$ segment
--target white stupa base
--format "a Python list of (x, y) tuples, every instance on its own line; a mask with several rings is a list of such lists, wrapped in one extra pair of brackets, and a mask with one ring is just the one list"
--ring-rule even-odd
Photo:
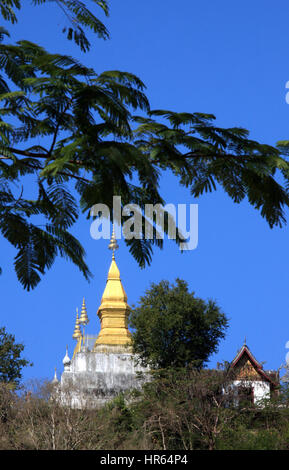
[(89, 351), (77, 353), (71, 362), (70, 366), (66, 367), (62, 375), (59, 386), (59, 390), (62, 404), (77, 408), (92, 408), (99, 407), (110, 401), (120, 393), (135, 389), (141, 389), (143, 383), (149, 379), (148, 369), (146, 369), (137, 364), (134, 355), (126, 349), (118, 348), (118, 352), (112, 352), (112, 348), (108, 348), (106, 352), (101, 352)]

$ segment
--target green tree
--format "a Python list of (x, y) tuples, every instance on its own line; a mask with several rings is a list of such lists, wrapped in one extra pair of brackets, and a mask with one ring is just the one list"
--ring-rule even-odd
[[(132, 73), (117, 71), (97, 72), (69, 56), (50, 53), (39, 45), (23, 40), (14, 45), (5, 42), (9, 33), (2, 27), (0, 33), (0, 100), (2, 105), (0, 111), (0, 232), (17, 250), (14, 262), (18, 279), (27, 290), (34, 288), (58, 255), (71, 260), (88, 280), (91, 274), (85, 260), (85, 252), (79, 241), (68, 232), (82, 210), (89, 216), (89, 209), (96, 203), (105, 203), (112, 210), (113, 195), (121, 196), (123, 205), (136, 202), (143, 210), (146, 203), (164, 203), (159, 190), (160, 174), (170, 169), (182, 185), (190, 188), (192, 195), (199, 196), (202, 192), (214, 191), (220, 184), (236, 204), (245, 198), (265, 217), (271, 227), (285, 223), (284, 209), (289, 205), (287, 187), (289, 172), (288, 163), (276, 148), (250, 140), (247, 130), (234, 127), (225, 129), (216, 126), (214, 115), (198, 113), (180, 113), (150, 109), (143, 82)], [(54, 0), (55, 5), (63, 10), (70, 26), (66, 28), (68, 39), (72, 39), (86, 52), (90, 46), (84, 30), (88, 29), (105, 39), (109, 36), (106, 28), (80, 0)], [(153, 246), (163, 247), (163, 240), (156, 237), (156, 227), (154, 222), (154, 239), (136, 239), (126, 240), (129, 250), (142, 268), (151, 262)], [(21, 6), (20, 0), (3, 0), (0, 5), (0, 12), (4, 19), (13, 23), (17, 20), (16, 12)], [(109, 14), (106, 0), (94, 0), (94, 4)], [(50, 0), (33, 0), (34, 6), (44, 4)], [(176, 243), (181, 242), (178, 231)], [(167, 225), (168, 217), (167, 212), (164, 219)], [(281, 171), (283, 179), (278, 178)]]
[[(83, 52), (87, 52), (90, 48), (91, 45), (87, 37), (83, 28), (90, 30), (102, 39), (109, 39), (109, 32), (105, 26), (93, 13), (90, 9), (86, 7), (85, 3), (79, 0), (31, 0), (30, 4), (37, 6), (47, 3), (53, 3), (62, 10), (67, 24), (63, 27), (62, 31), (67, 34), (67, 39), (72, 40), (80, 47)], [(15, 24), (18, 20), (16, 11), (21, 9), (23, 2), (20, 0), (1, 0), (0, 7), (1, 14), (4, 19), (5, 20)], [(91, 4), (93, 3), (99, 7), (102, 11), (107, 16), (109, 12), (107, 0), (91, 0)]]
[(25, 359), (21, 356), (24, 349), (24, 345), (20, 343), (16, 343), (14, 335), (7, 333), (5, 327), (1, 327), (0, 330), (0, 382), (8, 383), (12, 383), (14, 385), (18, 385), (20, 380), (22, 376), (22, 369), (27, 366), (32, 365), (29, 361)]
[(224, 338), (228, 322), (226, 316), (213, 300), (205, 301), (195, 296), (194, 292), (189, 292), (188, 285), (185, 281), (177, 279), (175, 284), (170, 285), (168, 281), (162, 281), (158, 284), (153, 284), (140, 299), (138, 307), (132, 310), (129, 320), (129, 324), (133, 330), (133, 348), (135, 353), (139, 355), (141, 362), (156, 368), (185, 367), (191, 364), (200, 367), (204, 365), (212, 353), (216, 352), (220, 339)]

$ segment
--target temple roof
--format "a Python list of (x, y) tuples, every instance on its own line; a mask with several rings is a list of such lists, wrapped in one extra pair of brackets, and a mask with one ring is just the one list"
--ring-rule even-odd
[(231, 368), (234, 369), (239, 368), (237, 367), (243, 368), (245, 363), (244, 359), (250, 362), (255, 370), (261, 377), (275, 386), (278, 385), (278, 373), (274, 371), (264, 371), (261, 363), (257, 361), (257, 360), (252, 353), (247, 345), (248, 344), (244, 344), (235, 357), (231, 364)]

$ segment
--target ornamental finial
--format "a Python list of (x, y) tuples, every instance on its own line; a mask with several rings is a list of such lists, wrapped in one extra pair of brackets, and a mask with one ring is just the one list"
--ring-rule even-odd
[(79, 323), (83, 325), (84, 326), (88, 324), (89, 322), (89, 321), (86, 308), (85, 299), (84, 297), (83, 299), (81, 313), (79, 321)]
[(114, 259), (115, 258), (114, 253), (119, 247), (119, 246), (116, 239), (115, 234), (114, 227), (114, 223), (113, 225), (111, 239), (108, 247), (111, 251), (112, 249), (112, 259)]
[(66, 353), (64, 359), (63, 357), (63, 362), (64, 366), (66, 366), (70, 365), (71, 361), (68, 355), (68, 344), (66, 347)]
[(76, 308), (77, 315), (76, 320), (75, 326), (73, 334), (72, 338), (77, 340), (82, 336), (80, 327), (80, 323), (78, 315), (78, 308)]
[(55, 371), (53, 381), (52, 379), (52, 384), (57, 384), (59, 381), (57, 377), (57, 370), (55, 366)]

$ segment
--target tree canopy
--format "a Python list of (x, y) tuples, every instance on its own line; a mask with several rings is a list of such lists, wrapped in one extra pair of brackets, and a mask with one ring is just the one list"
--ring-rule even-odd
[[(85, 29), (89, 30), (96, 34), (99, 38), (105, 39), (109, 39), (109, 33), (106, 27), (83, 2), (79, 0), (31, 0), (30, 3), (35, 6), (40, 6), (49, 3), (53, 3), (62, 10), (65, 20), (62, 31), (67, 34), (67, 39), (72, 40), (80, 47), (83, 52), (86, 52), (90, 49), (91, 45), (85, 33)], [(17, 10), (20, 10), (23, 5), (23, 1), (19, 0), (1, 0), (0, 7), (0, 11), (3, 19), (12, 23), (16, 23), (18, 20)], [(94, 4), (98, 6), (107, 17), (109, 13), (108, 3), (107, 0), (91, 0), (90, 4)]]
[[(2, 27), (0, 31), (0, 71), (0, 232), (18, 250), (14, 262), (18, 279), (27, 290), (34, 288), (59, 254), (76, 264), (87, 280), (91, 276), (82, 245), (69, 231), (81, 211), (89, 215), (90, 208), (96, 203), (105, 203), (112, 211), (113, 195), (121, 196), (122, 204), (136, 203), (143, 209), (145, 204), (164, 203), (159, 189), (160, 175), (168, 169), (174, 173), (178, 182), (189, 189), (194, 197), (222, 186), (236, 204), (245, 198), (259, 211), (271, 227), (285, 224), (285, 209), (289, 205), (288, 190), (288, 163), (277, 148), (251, 140), (248, 131), (237, 127), (221, 128), (215, 125), (215, 116), (211, 114), (175, 112), (163, 110), (151, 110), (143, 82), (132, 73), (115, 70), (100, 72), (84, 66), (71, 56), (47, 52), (41, 45), (24, 40), (14, 44), (7, 43), (9, 32)], [(66, 28), (68, 39), (72, 39), (86, 52), (89, 48), (89, 43), (84, 30), (89, 29), (104, 39), (109, 37), (105, 27), (81, 1), (55, 0), (54, 4), (64, 11), (70, 26)], [(125, 240), (131, 253), (142, 268), (150, 263), (154, 246), (163, 247), (163, 239), (156, 239), (156, 227), (154, 222), (154, 238)], [(15, 23), (21, 4), (20, 0), (6, 0), (1, 2), (0, 11), (5, 20)], [(105, 0), (93, 1), (107, 15), (109, 6)], [(31, 3), (36, 6), (48, 2), (35, 0)], [(32, 177), (36, 187), (31, 189)], [(180, 242), (179, 233), (176, 242)]]
[(20, 343), (16, 343), (14, 335), (7, 333), (5, 327), (1, 327), (0, 330), (0, 382), (11, 383), (17, 386), (22, 375), (22, 370), (25, 366), (32, 365), (29, 361), (21, 357), (21, 355), (24, 349), (24, 345)]
[(157, 368), (186, 367), (190, 364), (198, 368), (203, 366), (208, 360), (210, 355), (217, 351), (219, 341), (224, 338), (226, 329), (228, 325), (228, 321), (225, 315), (213, 300), (204, 301), (188, 290), (188, 285), (185, 281), (177, 279), (175, 284), (171, 285), (168, 281), (162, 281), (158, 284), (153, 284), (140, 299), (138, 306), (132, 310), (129, 319), (129, 324), (132, 329), (133, 347), (134, 353), (138, 355), (142, 364)]

